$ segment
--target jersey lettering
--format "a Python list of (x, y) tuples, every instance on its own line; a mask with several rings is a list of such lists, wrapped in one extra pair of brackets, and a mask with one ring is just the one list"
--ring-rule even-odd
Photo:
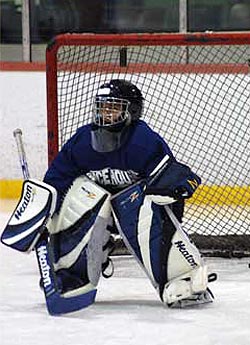
[(137, 181), (138, 181), (139, 177), (137, 173), (131, 170), (128, 171), (116, 169), (106, 168), (101, 170), (91, 171), (86, 174), (88, 178), (104, 186), (110, 185), (115, 186), (127, 186), (132, 184)]

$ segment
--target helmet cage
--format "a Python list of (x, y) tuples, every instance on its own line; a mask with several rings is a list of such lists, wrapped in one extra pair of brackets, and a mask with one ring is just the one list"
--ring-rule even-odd
[(94, 116), (93, 121), (97, 126), (102, 127), (112, 127), (121, 124), (126, 123), (130, 118), (130, 114), (128, 109), (130, 104), (128, 100), (120, 98), (110, 97), (96, 96), (93, 112)]

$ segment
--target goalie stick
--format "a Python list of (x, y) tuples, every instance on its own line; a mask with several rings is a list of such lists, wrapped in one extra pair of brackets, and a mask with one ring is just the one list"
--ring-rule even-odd
[[(88, 299), (92, 301), (94, 291), (90, 291), (88, 296), (84, 295), (85, 296), (79, 295), (78, 296), (66, 297), (62, 296), (58, 290), (53, 264), (49, 242), (48, 230), (44, 227), (39, 238), (34, 247), (38, 263), (40, 274), (48, 311), (52, 315), (56, 315), (70, 312), (81, 309), (89, 304)], [(30, 177), (27, 160), (22, 138), (22, 131), (18, 127), (13, 133), (16, 142), (18, 153), (19, 159), (21, 166), (24, 180), (28, 180)]]

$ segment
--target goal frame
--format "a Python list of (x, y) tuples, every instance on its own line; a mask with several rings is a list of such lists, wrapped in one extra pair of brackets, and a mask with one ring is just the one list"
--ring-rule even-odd
[[(243, 164), (248, 162), (247, 152), (235, 160), (233, 155), (242, 143), (246, 150), (249, 122), (243, 122), (248, 116), (248, 93), (250, 66), (250, 32), (209, 32), (207, 33), (179, 33), (167, 34), (163, 33), (97, 34), (64, 34), (56, 36), (48, 46), (46, 52), (48, 151), (48, 164), (50, 165), (63, 144), (72, 136), (78, 127), (91, 122), (92, 116), (92, 104), (97, 85), (104, 80), (106, 75), (124, 75), (134, 79), (145, 93), (145, 119), (154, 130), (164, 134), (169, 133), (167, 137), (179, 158), (190, 161), (204, 179), (202, 186), (185, 208), (183, 223), (190, 230), (190, 236), (203, 252), (227, 256), (241, 256), (250, 255), (249, 216), (247, 212), (250, 202), (249, 174), (247, 170), (248, 164), (243, 168)], [(213, 138), (212, 145), (205, 145), (205, 151), (197, 157), (194, 153), (204, 147), (203, 137), (211, 132)], [(209, 164), (200, 164), (207, 156), (208, 160), (214, 159), (219, 168), (212, 170)], [(182, 140), (187, 140), (192, 150), (182, 151)], [(221, 157), (224, 147), (220, 142), (221, 136), (226, 140), (225, 154)], [(146, 76), (146, 89), (139, 78)], [(152, 109), (157, 116), (147, 118), (147, 114), (152, 114)], [(229, 80), (229, 84), (225, 83), (223, 89), (221, 81)], [(233, 140), (240, 133), (242, 140)], [(187, 128), (195, 128), (193, 132), (187, 132)], [(224, 110), (229, 110), (224, 120)], [(164, 102), (166, 94), (169, 102)], [(155, 93), (159, 84), (160, 91)], [(179, 95), (184, 98), (180, 103)], [(167, 120), (168, 128), (165, 123), (165, 115)], [(202, 103), (196, 108), (200, 99)], [(149, 82), (152, 88), (148, 90)], [(201, 114), (203, 121), (199, 121)], [(202, 225), (199, 221), (203, 217)], [(240, 173), (237, 167), (242, 168)]]
[[(173, 45), (178, 46), (198, 46), (209, 45), (213, 46), (220, 45), (241, 45), (250, 44), (250, 33), (246, 32), (234, 32), (225, 33), (218, 32), (214, 33), (187, 33), (182, 34), (178, 33), (168, 34), (113, 34), (72, 34), (68, 33), (59, 35), (54, 38), (47, 47), (46, 52), (47, 109), (47, 123), (48, 133), (47, 137), (48, 141), (48, 164), (50, 165), (52, 161), (55, 157), (59, 149), (58, 125), (57, 82), (57, 70), (58, 72), (56, 56), (58, 50), (62, 45), (75, 46), (115, 46), (121, 47), (150, 45), (169, 46)], [(248, 73), (245, 71), (241, 71), (241, 73)], [(235, 69), (235, 73), (240, 72)]]

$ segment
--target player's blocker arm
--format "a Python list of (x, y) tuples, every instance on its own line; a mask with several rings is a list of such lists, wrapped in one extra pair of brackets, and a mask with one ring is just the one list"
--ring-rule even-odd
[(21, 196), (19, 201), (13, 213), (2, 234), (1, 239), (2, 243), (12, 248), (22, 252), (30, 252), (35, 246), (39, 238), (48, 226), (56, 206), (57, 192), (55, 188), (43, 182), (34, 179), (24, 180), (23, 184)]
[(145, 190), (145, 194), (151, 195), (153, 201), (159, 204), (167, 204), (177, 200), (187, 199), (191, 197), (201, 183), (200, 177), (196, 174), (186, 165), (177, 161), (169, 159), (164, 168), (159, 170), (156, 174), (151, 174), (147, 181), (147, 186)]

